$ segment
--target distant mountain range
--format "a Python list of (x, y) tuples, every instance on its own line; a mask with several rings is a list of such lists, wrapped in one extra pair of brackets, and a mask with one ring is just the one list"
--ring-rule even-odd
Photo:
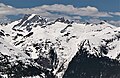
[(57, 18), (57, 19), (53, 21), (49, 21), (45, 18), (35, 14), (26, 14), (22, 19), (14, 21), (14, 22), (6, 24), (1, 25), (0, 28), (0, 74), (1, 78), (120, 78), (120, 27), (117, 27), (110, 24), (105, 21), (101, 21), (101, 22), (96, 24), (88, 23), (77, 23), (73, 21), (63, 18)]

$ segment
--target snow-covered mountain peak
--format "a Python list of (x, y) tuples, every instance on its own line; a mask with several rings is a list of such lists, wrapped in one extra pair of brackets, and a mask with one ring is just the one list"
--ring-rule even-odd
[[(68, 67), (69, 64), (74, 57), (75, 55), (79, 53), (79, 51), (86, 52), (90, 55), (92, 55), (99, 58), (103, 57), (107, 57), (110, 59), (115, 59), (119, 61), (120, 59), (120, 27), (116, 27), (106, 22), (102, 22), (98, 24), (90, 24), (86, 23), (86, 24), (72, 22), (72, 21), (64, 19), (65, 18), (59, 18), (53, 22), (46, 22), (48, 21), (44, 18), (38, 15), (34, 14), (26, 14), (23, 19), (13, 22), (12, 23), (5, 26), (2, 26), (0, 32), (0, 38), (3, 43), (4, 40), (7, 47), (12, 46), (13, 52), (11, 52), (13, 56), (15, 51), (19, 50), (18, 53), (18, 54), (22, 53), (21, 56), (30, 59), (30, 63), (32, 60), (32, 65), (36, 67), (36, 63), (39, 69), (40, 66), (42, 75), (40, 74), (38, 74), (44, 78), (54, 78), (56, 77), (61, 78)], [(7, 48), (3, 46), (5, 45), (0, 45), (3, 49), (1, 50), (4, 55), (4, 49), (5, 49), (9, 56), (13, 57), (9, 52), (9, 50), (6, 50)]]
[(23, 18), (21, 19), (19, 23), (14, 26), (13, 29), (15, 30), (19, 29), (20, 30), (24, 30), (31, 31), (32, 27), (41, 26), (45, 25), (47, 23), (47, 19), (35, 14), (25, 14)]

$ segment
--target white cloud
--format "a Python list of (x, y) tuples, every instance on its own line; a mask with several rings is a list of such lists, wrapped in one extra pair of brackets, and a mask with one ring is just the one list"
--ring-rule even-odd
[(57, 12), (59, 12), (64, 13), (72, 15), (76, 15), (79, 16), (77, 15), (82, 16), (86, 16), (99, 17), (109, 17), (111, 16), (107, 13), (103, 12), (99, 12), (97, 8), (89, 6), (80, 8), (77, 8), (72, 5), (64, 5), (60, 4), (57, 4), (53, 5), (46, 5), (39, 7), (35, 7), (41, 9), (48, 11)]
[(109, 14), (120, 16), (120, 12), (110, 12)]
[(2, 16), (4, 17), (0, 17), (0, 24), (3, 23), (11, 22), (10, 21), (10, 19), (6, 18), (8, 17)]
[(116, 26), (120, 26), (120, 21), (118, 20), (119, 21), (114, 21), (112, 20), (108, 22)]
[(94, 18), (87, 20), (87, 22), (94, 23), (100, 23), (102, 20)]
[(2, 4), (1, 2), (0, 5), (0, 16), (8, 15), (13, 14), (15, 14), (16, 9), (14, 7)]
[(46, 5), (30, 8), (15, 8), (11, 6), (3, 4), (4, 3), (0, 3), (0, 17), (2, 17), (8, 15), (23, 14), (31, 14), (33, 13), (38, 14), (42, 16), (46, 17), (50, 18), (48, 17), (54, 18), (61, 17), (65, 16), (64, 17), (72, 19), (74, 18), (77, 19), (75, 18), (79, 19), (81, 15), (82, 16), (86, 16), (97, 17), (110, 17), (112, 16), (105, 12), (99, 12), (99, 11), (96, 7), (86, 6), (88, 7), (77, 8), (72, 5), (66, 5), (58, 4), (50, 5)]

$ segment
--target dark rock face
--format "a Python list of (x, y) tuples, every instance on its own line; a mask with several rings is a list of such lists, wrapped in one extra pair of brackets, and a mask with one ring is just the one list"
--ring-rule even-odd
[(29, 76), (41, 75), (40, 74), (42, 71), (43, 70), (39, 67), (34, 66), (32, 63), (32, 62), (31, 60), (31, 64), (26, 64), (22, 61), (21, 60), (17, 60), (13, 62), (10, 62), (11, 57), (6, 55), (4, 55), (0, 53), (0, 71), (3, 75), (4, 74), (8, 75), (8, 78), (19, 78)]
[(4, 31), (5, 30), (0, 30), (0, 37), (3, 36), (5, 36)]
[(89, 54), (89, 52), (85, 49), (81, 47), (81, 50), (80, 48), (76, 55), (70, 63), (66, 72), (65, 73), (63, 78), (120, 78), (120, 63), (116, 60), (114, 60), (104, 56), (105, 57), (97, 57), (91, 54)]
[(25, 36), (23, 37), (29, 37), (34, 34), (33, 33), (33, 32), (31, 32)]
[[(18, 60), (11, 62), (10, 63), (11, 56), (7, 56), (0, 53), (0, 73), (5, 74), (9, 77), (7, 78), (16, 78), (29, 77), (38, 76), (42, 78), (55, 78), (55, 77), (52, 72), (55, 66), (53, 63), (54, 60), (56, 60), (55, 56), (54, 58), (55, 53), (49, 54), (51, 55), (50, 58), (52, 59), (45, 58), (41, 58), (41, 56), (39, 60), (39, 58), (34, 60), (32, 59), (27, 59), (24, 61)], [(44, 73), (45, 75), (44, 77), (40, 74)], [(48, 69), (48, 68), (52, 69), (51, 71), (49, 70)], [(38, 65), (35, 64), (38, 63)], [(0, 77), (2, 77), (1, 74)]]
[(0, 36), (5, 36), (4, 33), (0, 32)]
[(40, 55), (39, 58), (35, 59), (36, 62), (42, 66), (47, 69), (48, 68), (54, 70), (52, 69), (56, 68), (57, 62), (57, 55), (52, 48), (51, 50), (50, 48), (50, 51), (47, 59), (47, 56), (46, 58)]

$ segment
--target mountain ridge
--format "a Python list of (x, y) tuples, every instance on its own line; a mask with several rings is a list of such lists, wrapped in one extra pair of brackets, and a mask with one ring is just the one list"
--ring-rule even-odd
[[(72, 21), (66, 20), (63, 18), (59, 18), (56, 20), (52, 22), (48, 22), (46, 18), (42, 18), (41, 16), (34, 14), (27, 14), (29, 15), (25, 15), (23, 19), (13, 22), (12, 23), (5, 26), (1, 26), (0, 29), (2, 34), (5, 34), (3, 35), (4, 36), (0, 35), (0, 38), (6, 42), (8, 42), (6, 44), (8, 47), (8, 44), (13, 47), (13, 51), (15, 47), (16, 48), (21, 51), (19, 52), (28, 56), (23, 59), (32, 59), (35, 64), (36, 64), (40, 67), (43, 68), (41, 74), (38, 74), (40, 78), (47, 78), (51, 77), (51, 78), (55, 77), (62, 78), (64, 74), (67, 69), (69, 64), (79, 50), (81, 46), (87, 51), (91, 54), (97, 57), (107, 57), (111, 59), (115, 59), (119, 61), (120, 57), (119, 58), (120, 50), (119, 48), (120, 44), (120, 27), (116, 27), (106, 22), (105, 21), (98, 24), (93, 24), (85, 23), (87, 24), (76, 23)], [(31, 75), (26, 75), (22, 76), (21, 74), (22, 77), (27, 77)], [(1, 48), (1, 50), (0, 52), (4, 53)], [(9, 55), (9, 56), (13, 57), (14, 56)], [(8, 53), (11, 51), (7, 51)], [(33, 66), (34, 68), (34, 64), (33, 63)]]

